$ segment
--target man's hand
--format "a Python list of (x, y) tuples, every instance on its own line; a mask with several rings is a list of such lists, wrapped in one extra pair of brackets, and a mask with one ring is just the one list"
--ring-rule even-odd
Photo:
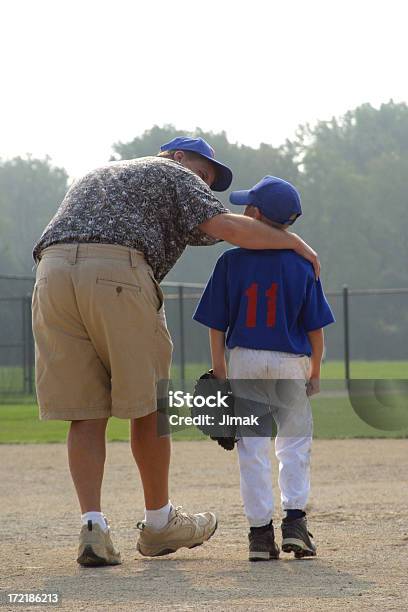
[(302, 256), (304, 258), (312, 263), (314, 270), (316, 279), (318, 279), (320, 275), (321, 267), (319, 259), (317, 253), (304, 241), (296, 234), (290, 234), (295, 237), (298, 242), (298, 246), (294, 247), (295, 252)]

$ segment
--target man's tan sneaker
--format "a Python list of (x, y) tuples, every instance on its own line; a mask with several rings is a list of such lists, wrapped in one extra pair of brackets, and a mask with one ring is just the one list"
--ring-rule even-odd
[(81, 566), (92, 567), (98, 566), (115, 565), (121, 564), (121, 559), (120, 552), (115, 550), (110, 536), (109, 527), (106, 532), (98, 525), (89, 520), (86, 525), (83, 525), (80, 533), (79, 540), (78, 556), (77, 561)]
[(148, 556), (152, 557), (170, 554), (183, 547), (189, 548), (193, 548), (202, 544), (212, 536), (216, 530), (217, 526), (217, 520), (215, 514), (208, 512), (196, 514), (190, 514), (183, 512), (181, 507), (177, 507), (172, 509), (169, 514), (169, 521), (166, 526), (161, 529), (154, 529), (149, 527), (143, 522), (138, 522), (137, 527), (140, 531), (139, 538), (137, 544), (137, 550), (144, 556)]

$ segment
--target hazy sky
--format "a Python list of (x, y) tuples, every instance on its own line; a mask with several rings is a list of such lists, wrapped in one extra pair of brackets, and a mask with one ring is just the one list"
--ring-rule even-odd
[(249, 1), (209, 0), (117, 0), (109, 2), (101, 0), (0, 0), (0, 23), (1, 94), (0, 99), (0, 158), (29, 152), (37, 156), (50, 155), (54, 163), (64, 165), (73, 177), (109, 159), (112, 142), (129, 140), (155, 124), (172, 123), (179, 129), (225, 130), (232, 141), (256, 146), (262, 141), (278, 145), (293, 134), (299, 124), (338, 115), (366, 101), (376, 106), (392, 98), (396, 101), (408, 101), (406, 24), (408, 15), (406, 0), (311, 0)]

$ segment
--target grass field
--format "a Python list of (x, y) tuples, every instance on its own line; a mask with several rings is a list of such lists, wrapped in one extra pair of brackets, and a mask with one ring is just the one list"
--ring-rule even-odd
[[(314, 420), (314, 437), (327, 439), (344, 438), (395, 438), (408, 437), (408, 429), (400, 431), (386, 431), (373, 428), (358, 417), (346, 397), (319, 397), (312, 400)], [(15, 405), (0, 405), (0, 443), (61, 442), (65, 441), (68, 425), (65, 421), (38, 421), (38, 407), (34, 404)], [(109, 420), (108, 433), (108, 441), (125, 441), (129, 439), (129, 421), (113, 418)], [(198, 440), (206, 438), (194, 427), (190, 427), (173, 432), (173, 440)]]
[[(319, 396), (312, 401), (314, 417), (315, 438), (377, 438), (408, 437), (408, 430), (388, 431), (373, 428), (358, 417), (346, 396), (338, 392), (328, 396)], [(0, 443), (61, 442), (65, 440), (68, 424), (60, 421), (39, 421), (37, 407), (29, 397), (22, 398), (20, 404), (16, 395), (8, 400), (3, 397), (3, 404), (0, 403)], [(408, 361), (383, 362), (379, 361), (368, 362), (356, 361), (351, 364), (352, 379), (408, 379)], [(340, 390), (343, 384), (333, 382), (344, 378), (344, 367), (342, 361), (324, 363), (322, 377), (325, 381), (322, 386), (328, 389), (337, 386)], [(108, 436), (109, 441), (121, 441), (129, 439), (129, 426), (128, 421), (112, 418), (109, 423)], [(194, 426), (173, 432), (173, 439), (178, 440), (197, 440), (206, 438)], [(0, 372), (0, 389), (7, 389), (4, 384), (6, 375), (10, 383), (13, 378), (15, 383), (21, 383), (22, 372), (17, 368), (2, 368)], [(209, 364), (188, 364), (185, 371), (187, 381), (193, 381), (207, 368)], [(179, 367), (173, 366), (173, 379), (177, 388), (177, 379), (179, 375)]]
[[(408, 379), (408, 361), (356, 361), (350, 362), (350, 368), (351, 378), (358, 379)], [(323, 364), (322, 371), (322, 378), (327, 379), (345, 379), (344, 361), (328, 361)], [(208, 364), (197, 364), (193, 363), (186, 366), (186, 379), (194, 379), (208, 367)], [(176, 364), (173, 368), (173, 375), (175, 379), (179, 376), (180, 369)]]
[[(351, 378), (358, 379), (408, 379), (408, 361), (357, 361), (351, 361), (350, 367), (351, 373)], [(22, 367), (0, 367), (0, 393), (4, 395), (7, 391), (15, 393), (23, 389), (24, 383), (24, 375)], [(343, 360), (324, 362), (322, 370), (322, 379), (344, 379), (345, 375)], [(187, 363), (185, 370), (185, 376), (187, 380), (194, 380), (204, 371), (209, 367), (209, 363)], [(180, 368), (176, 363), (172, 369), (172, 375), (176, 380), (180, 375)]]

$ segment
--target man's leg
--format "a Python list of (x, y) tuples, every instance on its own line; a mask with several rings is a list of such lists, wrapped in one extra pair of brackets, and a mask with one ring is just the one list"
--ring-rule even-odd
[(157, 412), (153, 412), (147, 416), (131, 420), (131, 446), (133, 455), (139, 470), (144, 490), (145, 504), (147, 510), (156, 510), (165, 506), (169, 502), (168, 482), (171, 447), (170, 436), (165, 436), (159, 437), (157, 430)]
[(70, 472), (75, 486), (81, 509), (83, 524), (80, 535), (77, 562), (84, 566), (117, 565), (121, 563), (120, 553), (114, 548), (109, 532), (109, 528), (101, 511), (101, 491), (106, 453), (106, 432), (107, 418), (72, 421), (68, 435), (67, 443)]
[(67, 442), (70, 473), (74, 483), (82, 513), (94, 511), (101, 512), (101, 491), (106, 453), (106, 429), (108, 418), (96, 419), (72, 421), (68, 435)]
[(145, 520), (137, 524), (141, 532), (137, 545), (138, 551), (144, 556), (159, 556), (171, 553), (182, 547), (193, 548), (200, 545), (211, 537), (216, 530), (217, 524), (215, 515), (210, 512), (195, 514), (189, 514), (178, 508), (173, 508), (169, 500), (168, 482), (171, 445), (170, 436), (158, 436), (157, 425), (158, 413), (154, 412), (144, 417), (131, 420), (131, 443), (132, 451), (140, 473), (144, 491), (145, 501)]

